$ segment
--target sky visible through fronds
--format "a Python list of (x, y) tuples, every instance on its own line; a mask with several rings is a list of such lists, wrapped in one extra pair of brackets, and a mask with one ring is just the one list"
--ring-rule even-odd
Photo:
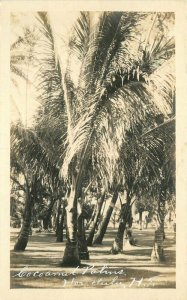
[[(31, 126), (33, 122), (33, 117), (37, 109), (41, 105), (37, 100), (37, 92), (35, 88), (37, 84), (36, 80), (37, 76), (36, 72), (37, 62), (36, 62), (34, 67), (29, 67), (29, 82), (26, 83), (24, 79), (18, 76), (11, 81), (11, 119), (14, 121), (21, 117), (22, 122), (27, 124), (27, 126)], [(72, 27), (78, 16), (79, 12), (73, 11), (75, 12), (61, 12), (49, 13), (49, 16), (54, 35), (57, 53), (59, 54), (62, 61), (61, 65), (65, 66), (67, 62), (68, 44), (69, 37), (72, 32)], [(149, 39), (150, 45), (156, 37), (163, 31), (171, 38), (174, 34), (174, 13), (156, 13), (160, 16), (151, 29), (151, 24), (154, 23), (155, 13), (146, 13), (144, 21), (139, 23), (136, 28), (137, 34), (137, 40), (139, 40), (139, 45)], [(11, 16), (11, 46), (19, 37), (23, 37), (25, 28), (29, 28), (35, 35), (37, 40), (38, 28), (38, 24), (36, 18), (36, 14), (32, 13), (23, 13), (13, 13)], [(74, 68), (71, 68), (72, 76), (76, 86), (78, 83), (78, 78), (80, 63), (76, 57), (70, 61)], [(99, 17), (102, 12), (90, 12), (92, 26), (97, 22)], [(129, 59), (137, 52), (137, 41), (131, 41), (131, 51)], [(38, 52), (41, 59), (42, 56), (41, 49), (36, 46), (34, 56), (37, 56)], [(24, 46), (21, 50), (24, 55)]]

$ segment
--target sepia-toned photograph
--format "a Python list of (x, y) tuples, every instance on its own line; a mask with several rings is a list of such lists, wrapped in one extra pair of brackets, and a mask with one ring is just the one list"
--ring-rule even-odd
[(10, 15), (10, 100), (11, 114), (10, 137), (10, 289), (17, 289), (149, 289), (176, 289), (176, 142), (175, 125), (176, 117), (175, 12), (169, 11), (100, 11), (59, 11), (57, 6), (54, 11), (12, 11)]

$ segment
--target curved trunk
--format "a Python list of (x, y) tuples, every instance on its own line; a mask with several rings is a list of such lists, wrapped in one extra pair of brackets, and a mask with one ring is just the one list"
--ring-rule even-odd
[(110, 218), (112, 214), (114, 208), (118, 198), (118, 191), (115, 191), (111, 200), (111, 202), (108, 209), (105, 217), (103, 221), (102, 222), (97, 234), (96, 234), (93, 244), (102, 244), (102, 241), (106, 232), (108, 224), (109, 224)]
[(121, 216), (118, 229), (117, 234), (112, 247), (111, 249), (111, 253), (113, 254), (117, 254), (123, 251), (123, 240), (125, 229), (130, 217), (131, 217), (131, 210), (130, 201), (129, 201), (123, 205), (122, 210)]
[(80, 265), (80, 261), (78, 244), (77, 231), (77, 196), (75, 190), (75, 186), (76, 185), (72, 186), (70, 194), (67, 200), (68, 203), (66, 207), (67, 225), (67, 240), (63, 258), (62, 265), (65, 266), (76, 266)]
[(25, 209), (24, 212), (23, 222), (18, 238), (16, 243), (14, 247), (14, 251), (24, 251), (27, 245), (29, 238), (29, 236), (31, 229), (32, 214), (33, 206), (34, 203), (32, 198), (30, 194), (28, 192), (26, 195)]
[(100, 198), (98, 202), (98, 207), (96, 215), (94, 220), (93, 227), (92, 227), (88, 237), (87, 240), (87, 244), (88, 246), (92, 246), (93, 241), (95, 232), (98, 224), (98, 222), (100, 215), (103, 203), (104, 203), (105, 195), (105, 191)]
[(83, 214), (81, 213), (78, 218), (78, 239), (79, 251), (80, 259), (87, 260), (89, 260), (89, 254), (87, 246), (85, 231), (84, 220)]

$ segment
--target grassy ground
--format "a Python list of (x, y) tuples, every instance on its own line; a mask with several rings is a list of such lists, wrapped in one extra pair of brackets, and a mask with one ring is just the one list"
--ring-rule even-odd
[(116, 230), (109, 228), (104, 240), (103, 245), (95, 247), (89, 247), (90, 257), (90, 261), (83, 261), (82, 267), (76, 268), (64, 268), (59, 266), (62, 259), (65, 243), (56, 243), (56, 238), (53, 233), (34, 233), (30, 238), (26, 251), (22, 252), (13, 252), (13, 246), (15, 242), (18, 230), (12, 229), (11, 234), (11, 288), (114, 288), (175, 288), (175, 237), (172, 231), (166, 229), (165, 251), (166, 259), (165, 263), (156, 263), (151, 261), (150, 258), (153, 242), (154, 229), (133, 230), (133, 235), (138, 242), (137, 246), (126, 249), (123, 254), (113, 255), (110, 254), (110, 249), (115, 236)]

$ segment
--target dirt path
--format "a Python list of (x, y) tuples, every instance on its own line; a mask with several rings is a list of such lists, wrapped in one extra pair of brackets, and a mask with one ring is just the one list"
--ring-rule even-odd
[(103, 245), (95, 247), (89, 247), (90, 257), (90, 261), (82, 261), (83, 265), (77, 269), (73, 268), (64, 268), (60, 267), (65, 243), (56, 243), (56, 238), (53, 233), (34, 233), (30, 238), (26, 251), (22, 252), (12, 252), (17, 233), (17, 229), (11, 232), (11, 288), (175, 288), (175, 240), (174, 233), (166, 229), (165, 251), (166, 259), (166, 263), (155, 263), (150, 260), (151, 251), (153, 243), (153, 229), (137, 230), (133, 231), (135, 237), (138, 242), (138, 246), (125, 250), (123, 254), (113, 255), (109, 253), (115, 234), (115, 230), (111, 229), (107, 231)]

